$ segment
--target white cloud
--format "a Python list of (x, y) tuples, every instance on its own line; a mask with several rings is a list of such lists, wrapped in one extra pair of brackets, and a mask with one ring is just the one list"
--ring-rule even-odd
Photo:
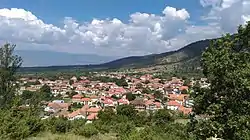
[(147, 13), (143, 13), (137, 12), (130, 15), (130, 20), (126, 23), (116, 18), (112, 19), (94, 19), (90, 22), (80, 23), (69, 16), (64, 19), (64, 25), (61, 27), (46, 23), (27, 10), (14, 8), (10, 9), (0, 9), (0, 41), (9, 41), (23, 45), (24, 44), (31, 44), (35, 46), (47, 46), (46, 49), (50, 48), (51, 50), (60, 51), (65, 51), (75, 53), (92, 53), (104, 55), (128, 56), (129, 55), (141, 55), (153, 53), (159, 53), (178, 49), (194, 41), (202, 39), (218, 37), (225, 32), (233, 32), (240, 23), (249, 20), (250, 10), (246, 6), (250, 7), (250, 3), (245, 0), (201, 0), (201, 3), (204, 7), (211, 6), (211, 11), (207, 16), (202, 18), (207, 20), (207, 25), (191, 25), (189, 21), (190, 15), (185, 9), (178, 9), (171, 7), (167, 7), (162, 11), (162, 15), (158, 15)]
[(135, 13), (130, 16), (130, 21), (126, 24), (118, 19), (106, 19), (102, 20), (94, 19), (89, 23), (80, 23), (69, 17), (65, 18), (63, 27), (58, 27), (54, 25), (45, 23), (29, 11), (22, 9), (13, 8), (11, 9), (0, 9), (0, 39), (3, 40), (15, 42), (32, 43), (40, 45), (42, 44), (51, 45), (55, 50), (86, 53), (101, 53), (105, 55), (139, 55), (151, 53), (158, 53), (164, 51), (173, 50), (175, 46), (169, 46), (169, 40), (185, 30), (187, 21), (190, 16), (188, 12), (184, 9), (177, 10), (177, 9), (170, 7), (166, 7), (163, 11), (163, 16), (145, 13)]
[(208, 16), (207, 19), (214, 19), (213, 23), (214, 22), (220, 23), (219, 24), (222, 30), (226, 32), (233, 33), (237, 30), (237, 27), (241, 24), (245, 24), (247, 20), (248, 21), (249, 21), (250, 11), (250, 1), (248, 0), (200, 0), (201, 4), (205, 7), (210, 6), (212, 6), (211, 11)]

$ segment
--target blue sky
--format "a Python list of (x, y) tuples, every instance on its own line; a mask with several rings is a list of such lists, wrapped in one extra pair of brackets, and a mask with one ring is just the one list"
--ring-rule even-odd
[(154, 53), (159, 53), (178, 49), (192, 42), (204, 39), (218, 37), (225, 33), (235, 33), (239, 24), (245, 24), (250, 18), (250, 4), (249, 0), (0, 0), (0, 43), (9, 42), (17, 44), (18, 49), (39, 50), (48, 50), (58, 52), (64, 52), (84, 54), (95, 54), (107, 56), (117, 56), (121, 57), (135, 55), (142, 55)]
[(110, 18), (118, 18), (125, 22), (129, 21), (129, 15), (136, 12), (159, 14), (161, 14), (162, 10), (167, 6), (175, 7), (179, 9), (184, 8), (188, 10), (191, 16), (192, 20), (198, 20), (203, 13), (204, 8), (200, 4), (199, 0), (139, 0), (81, 0), (75, 0), (71, 1), (67, 0), (1, 0), (0, 8), (22, 8), (32, 12), (38, 17), (49, 23), (58, 24), (58, 21), (63, 20), (65, 16), (72, 17), (80, 21), (89, 21), (95, 18), (101, 19)]

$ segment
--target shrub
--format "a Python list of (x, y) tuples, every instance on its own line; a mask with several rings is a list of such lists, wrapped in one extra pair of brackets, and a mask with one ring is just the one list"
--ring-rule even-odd
[(71, 122), (69, 121), (65, 118), (52, 118), (48, 119), (45, 123), (47, 130), (52, 132), (53, 133), (65, 133), (70, 131), (72, 127)]
[(87, 124), (83, 127), (79, 128), (79, 129), (74, 131), (75, 134), (84, 136), (89, 138), (90, 137), (94, 135), (97, 135), (98, 133), (98, 131), (93, 124)]

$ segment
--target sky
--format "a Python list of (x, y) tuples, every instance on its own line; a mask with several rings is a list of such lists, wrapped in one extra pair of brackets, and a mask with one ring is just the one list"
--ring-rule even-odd
[(243, 24), (250, 20), (250, 0), (0, 0), (0, 44), (7, 42), (17, 44), (17, 49), (24, 50), (46, 50), (58, 52), (65, 52), (81, 54), (95, 54), (105, 56), (117, 56), (122, 57), (136, 55), (143, 55), (155, 53), (159, 53), (176, 50), (188, 44), (199, 40), (219, 37), (223, 34), (228, 33), (236, 33), (238, 25)]

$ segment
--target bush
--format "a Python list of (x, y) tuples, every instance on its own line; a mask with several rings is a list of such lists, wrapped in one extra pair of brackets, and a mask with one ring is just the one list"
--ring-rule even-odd
[(70, 131), (72, 127), (71, 122), (66, 119), (67, 118), (63, 118), (59, 117), (61, 118), (51, 118), (45, 121), (46, 128), (47, 130), (52, 132), (53, 133), (65, 133)]
[(41, 121), (38, 117), (30, 115), (31, 114), (27, 111), (20, 111), (12, 109), (10, 110), (0, 110), (0, 123), (1, 121), (0, 130), (0, 139), (13, 139), (17, 140), (26, 138), (30, 136), (35, 136), (41, 131), (43, 131), (43, 125)]
[(75, 134), (84, 136), (89, 138), (90, 137), (94, 135), (97, 135), (98, 134), (98, 130), (96, 128), (93, 124), (86, 124), (86, 125), (82, 127), (77, 130), (74, 131)]
[(105, 121), (105, 124), (104, 122), (100, 120), (96, 120), (93, 124), (98, 130), (99, 132), (103, 134), (111, 132), (110, 131), (110, 129), (112, 129), (112, 127), (111, 126), (113, 125), (108, 125)]
[(118, 134), (120, 137), (125, 135), (125, 136), (129, 134), (130, 133), (135, 130), (135, 126), (133, 122), (123, 122), (125, 123), (120, 123), (115, 126), (114, 129), (115, 127), (115, 132), (118, 133)]

